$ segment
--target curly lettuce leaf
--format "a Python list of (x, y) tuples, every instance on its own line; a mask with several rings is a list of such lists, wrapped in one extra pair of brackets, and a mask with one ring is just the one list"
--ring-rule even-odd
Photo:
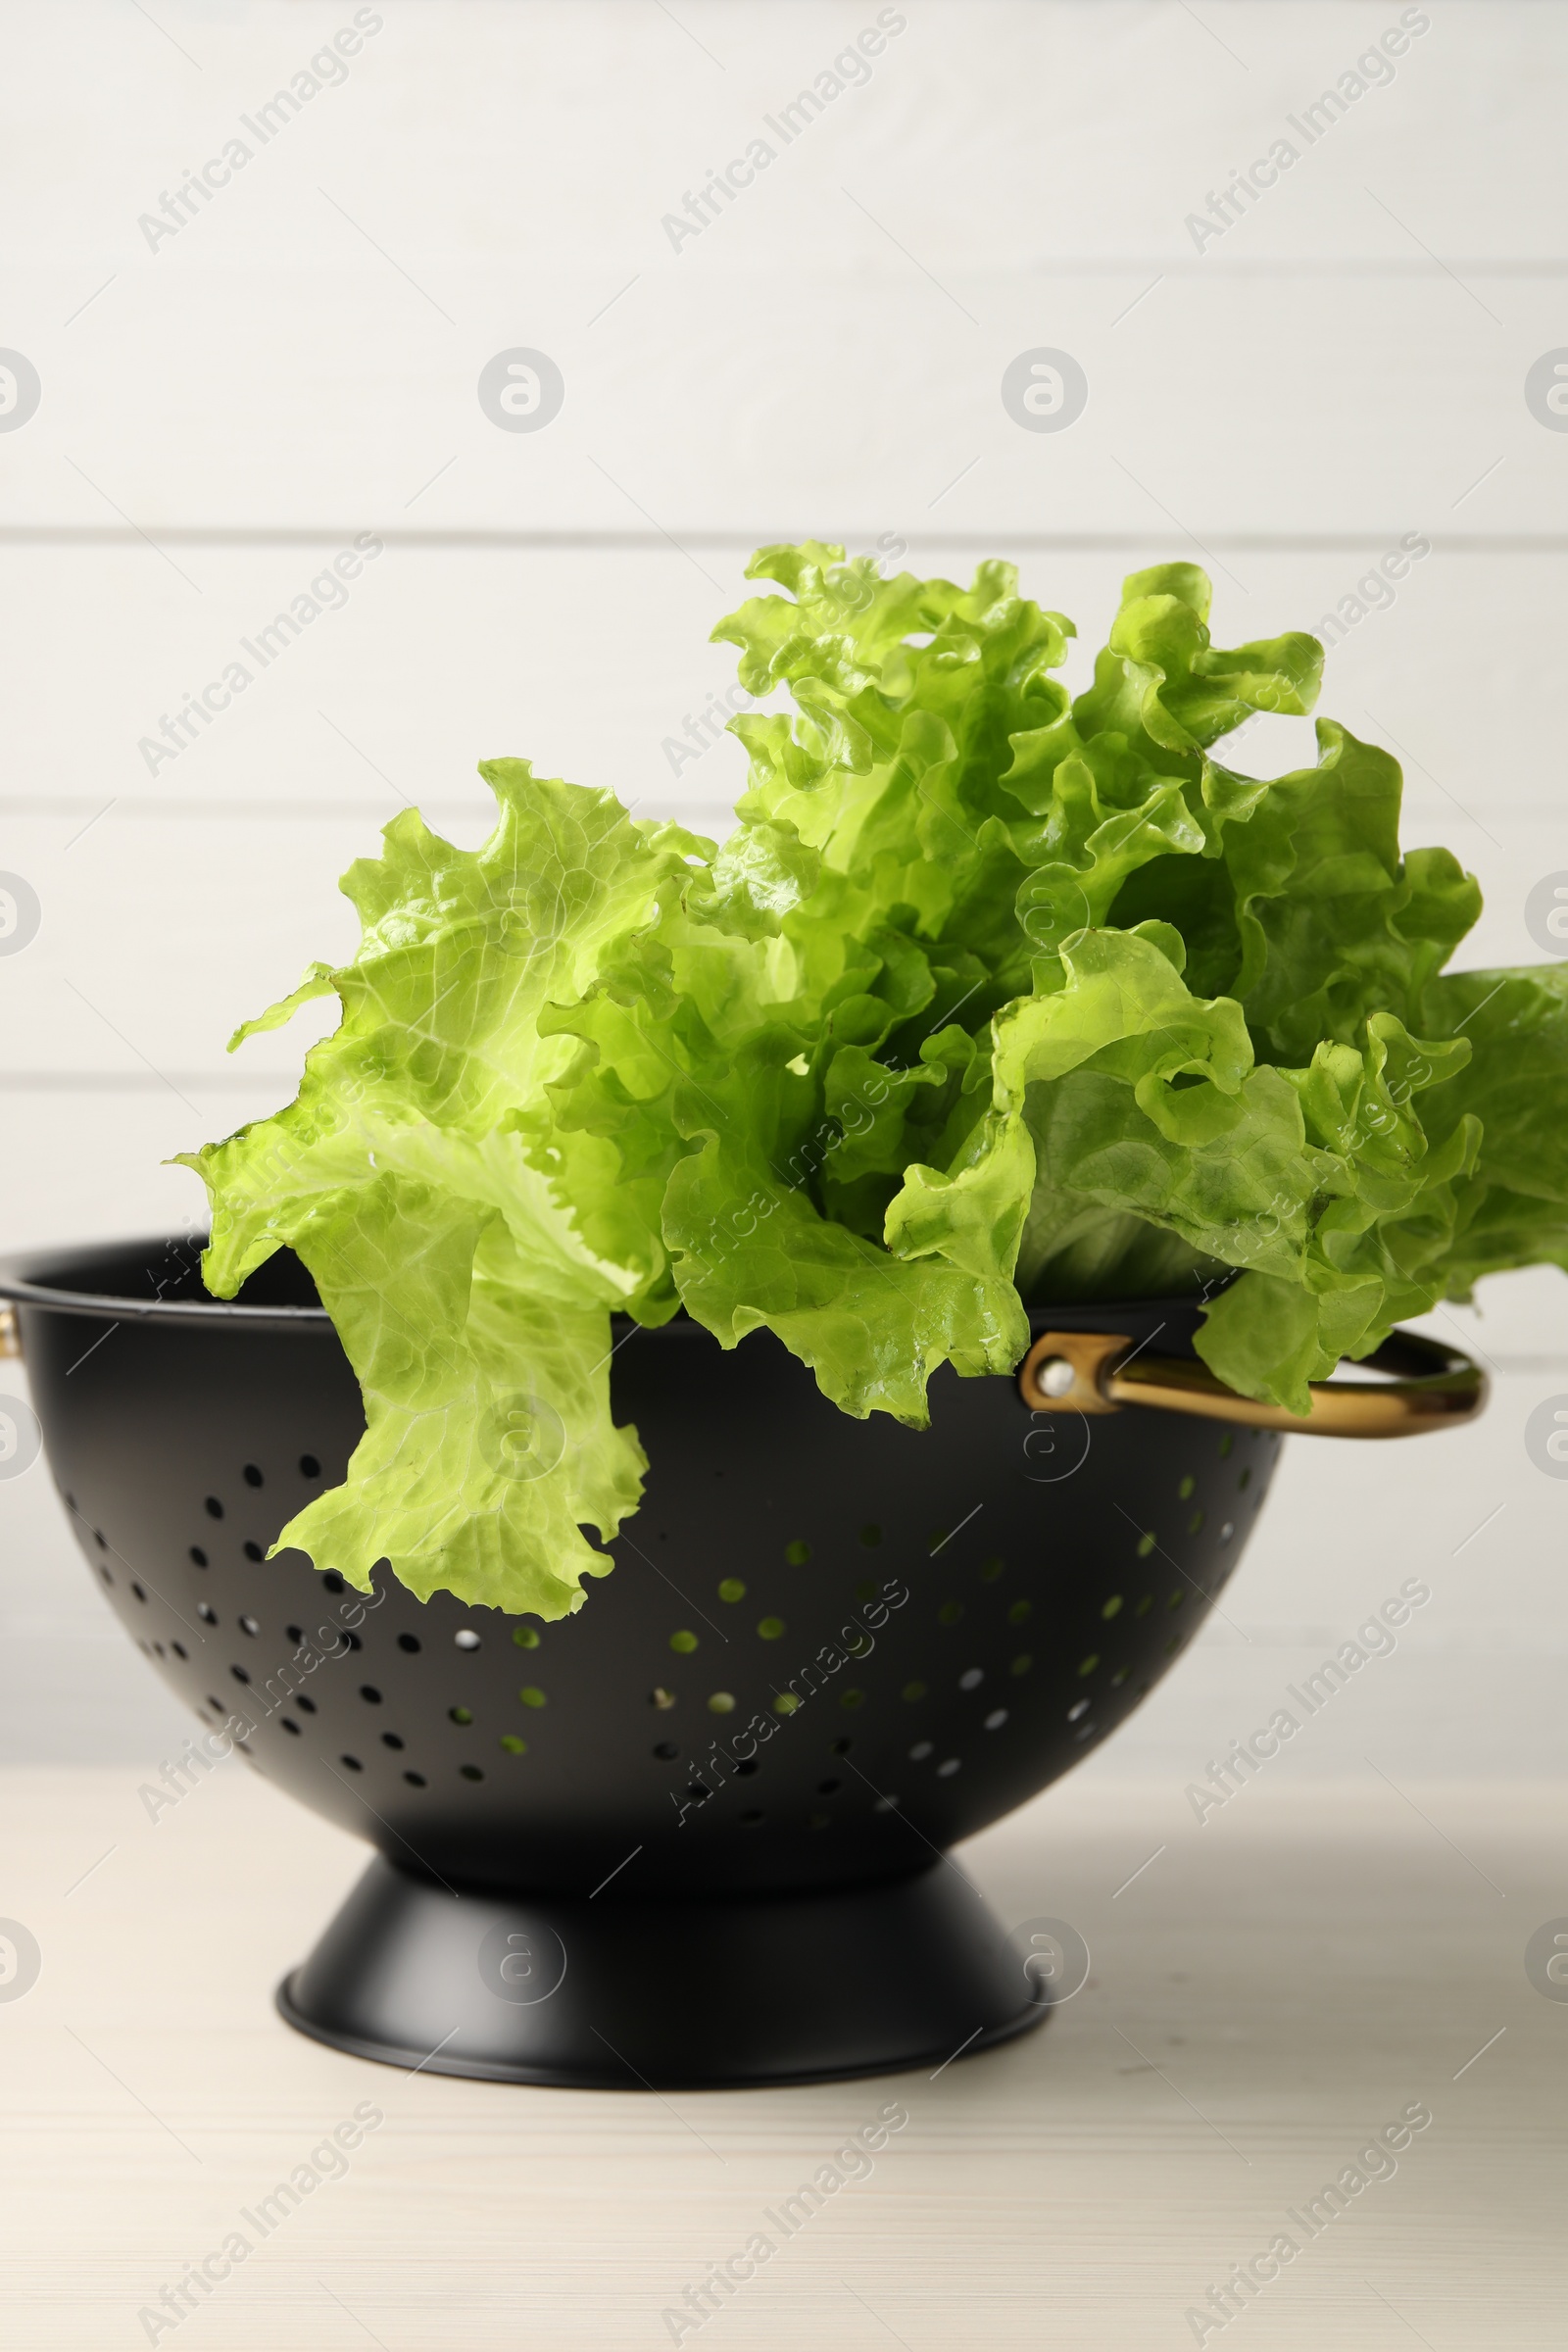
[[(1442, 1265), (1460, 1212), (1455, 1183), (1473, 1172), (1480, 1134), (1475, 1118), (1462, 1115), (1434, 1149), (1411, 1107), (1416, 1095), (1448, 1079), (1469, 1057), (1465, 1041), (1417, 1043), (1392, 1014), (1373, 1015), (1362, 1051), (1324, 1041), (1304, 1070), (1258, 1063), (1239, 1005), (1192, 996), (1181, 975), (1180, 940), (1155, 922), (1136, 933), (1087, 932), (1063, 952), (1066, 986), (1016, 1004), (995, 1022), (994, 1103), (953, 1169), (911, 1166), (887, 1217), (888, 1241), (898, 1250), (1017, 1276), (1028, 1293), (1067, 1297), (1099, 1215), (1122, 1238), (1127, 1215), (1170, 1239), (1163, 1256), (1135, 1252), (1137, 1278), (1182, 1270), (1250, 1269), (1210, 1304), (1199, 1349), (1223, 1379), (1304, 1411), (1307, 1385), (1347, 1352), (1364, 1352), (1400, 1316), (1427, 1309), (1443, 1289)], [(1127, 1268), (1107, 1269), (1102, 1253), (1094, 1266), (1102, 1297), (1125, 1289)]]
[[(880, 1408), (916, 1427), (926, 1422), (925, 1383), (944, 1360), (973, 1371), (1006, 1371), (1026, 1345), (1026, 1319), (1009, 1281), (899, 1262), (881, 1242), (879, 1200), (896, 1186), (904, 1159), (871, 1144), (878, 1113), (914, 1086), (874, 1058), (912, 1002), (929, 1001), (931, 980), (899, 935), (877, 931), (852, 955), (842, 935), (816, 963), (791, 951), (787, 913), (775, 942), (756, 942), (721, 929), (722, 893), (691, 889), (679, 914), (574, 1008), (552, 1016), (584, 1050), (549, 1093), (568, 1170), (579, 1136), (610, 1144), (623, 1177), (612, 1198), (623, 1214), (630, 1187), (640, 1187), (638, 1214), (657, 1214), (674, 1298), (727, 1347), (765, 1326), (812, 1369), (823, 1392), (852, 1415)], [(859, 1216), (840, 1216), (848, 1193), (870, 1182), (878, 1196)], [(939, 1040), (922, 1071), (940, 1093), (949, 1076)], [(570, 1173), (563, 1187), (581, 1197)]]
[[(1054, 678), (1067, 628), (1020, 600), (1007, 567), (984, 565), (971, 592), (905, 579), (845, 589), (839, 549), (766, 550), (754, 566), (796, 592), (752, 604), (717, 631), (743, 645), (747, 685), (790, 685), (798, 715), (736, 722), (754, 757), (749, 812), (805, 806), (836, 895), (805, 904), (785, 931), (864, 932), (871, 891), (902, 916), (933, 970), (970, 960), (969, 1063), (962, 1089), (947, 1074), (935, 1146), (908, 1125), (913, 1103), (935, 1107), (923, 1033), (900, 1033), (893, 1095), (846, 1153), (837, 1210), (863, 1234), (881, 1197), (886, 1242), (899, 1257), (943, 1260), (1033, 1298), (1158, 1293), (1192, 1285), (1213, 1294), (1202, 1347), (1238, 1385), (1304, 1410), (1306, 1381), (1442, 1295), (1445, 1257), (1475, 1211), (1466, 1172), (1478, 1148), (1476, 1123), (1444, 1116), (1430, 1144), (1410, 1099), (1446, 1081), (1457, 1056), (1418, 1051), (1426, 991), (1480, 911), (1477, 886), (1445, 851), (1398, 851), (1398, 763), (1332, 720), (1319, 721), (1317, 764), (1268, 781), (1223, 765), (1223, 737), (1252, 711), (1305, 713), (1321, 683), (1321, 648), (1300, 634), (1221, 651), (1208, 636), (1209, 583), (1194, 565), (1162, 565), (1131, 577), (1090, 689), (1069, 704)], [(1393, 1144), (1370, 1125), (1391, 1084), (1400, 1096)], [(897, 839), (927, 850), (920, 875), (891, 863)], [(896, 631), (930, 633), (900, 655)], [(1004, 643), (1030, 659), (991, 662)]]
[(1559, 963), (1535, 969), (1474, 971), (1441, 977), (1427, 988), (1423, 1001), (1424, 1023), (1436, 1036), (1468, 1041), (1472, 1054), (1423, 1106), (1423, 1118), (1434, 1139), (1445, 1138), (1467, 1118), (1479, 1121), (1481, 1138), (1474, 1170), (1464, 1193), (1463, 1217), (1445, 1260), (1449, 1298), (1466, 1300), (1482, 1275), (1532, 1262), (1568, 1267), (1568, 965)]
[(1302, 634), (1216, 647), (1205, 575), (1184, 563), (1132, 574), (1086, 691), (1072, 698), (1060, 676), (1073, 624), (1022, 596), (1011, 565), (984, 563), (970, 585), (897, 575), (811, 540), (759, 551), (748, 576), (772, 584), (718, 624), (751, 694), (785, 702), (732, 722), (751, 761), (738, 826), (721, 848), (510, 760), (486, 763), (501, 818), (481, 850), (462, 853), (407, 814), (345, 879), (363, 936), (346, 966), (319, 966), (241, 1038), (335, 993), (342, 1022), (309, 1056), (297, 1102), (194, 1158), (214, 1200), (208, 1281), (225, 1296), (284, 1245), (310, 1267), (363, 1385), (368, 1428), (343, 1487), (312, 1503), (281, 1535), (362, 1588), (382, 1559), (412, 1588), (554, 1617), (573, 1608), (641, 1490), (642, 1449), (610, 1410), (610, 1313), (657, 1324), (684, 1310), (730, 1347), (769, 1329), (845, 1411), (923, 1424), (931, 1373), (1004, 1374), (1027, 1345), (1026, 1303), (1196, 1293), (1206, 1304), (1199, 1350), (1233, 1387), (1304, 1410), (1308, 1382), (1495, 1268), (1568, 1253), (1567, 973), (1444, 974), (1481, 906), (1476, 884), (1444, 850), (1400, 851), (1398, 763), (1325, 717), (1314, 764), (1267, 779), (1226, 762), (1226, 736), (1255, 712), (1306, 713), (1320, 689), (1321, 648)]
[(686, 836), (633, 825), (613, 798), (533, 776), (524, 761), (492, 761), (481, 770), (500, 801), (500, 824), (478, 853), (458, 852), (409, 811), (386, 827), (383, 858), (355, 864), (343, 882), (364, 925), (356, 957), (330, 974), (318, 966), (277, 1014), (331, 986), (343, 1004), (338, 1030), (311, 1050), (296, 1102), (187, 1160), (207, 1182), (215, 1221), (203, 1272), (212, 1291), (227, 1298), (280, 1246), (294, 1249), (311, 1273), (362, 1385), (368, 1425), (343, 1486), (313, 1500), (278, 1536), (364, 1591), (382, 1559), (421, 1598), (442, 1588), (467, 1600), (558, 1617), (581, 1600), (581, 1579), (611, 1566), (581, 1532), (587, 1522), (607, 1540), (638, 1502), (645, 1460), (633, 1430), (614, 1428), (609, 1404), (610, 1310), (632, 1303), (663, 1263), (623, 1234), (620, 1251), (591, 1246), (551, 1185), (544, 1091), (572, 1051), (541, 1024), (547, 1004), (579, 996), (684, 887), (692, 854)]

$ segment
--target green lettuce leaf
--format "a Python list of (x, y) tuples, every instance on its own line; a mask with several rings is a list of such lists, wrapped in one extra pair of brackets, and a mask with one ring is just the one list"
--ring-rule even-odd
[(689, 869), (686, 838), (631, 825), (614, 798), (533, 777), (524, 761), (493, 761), (481, 769), (501, 802), (501, 823), (480, 852), (461, 853), (409, 812), (386, 827), (384, 857), (353, 866), (344, 883), (364, 925), (354, 961), (328, 975), (319, 966), (277, 1015), (330, 986), (342, 1001), (341, 1026), (310, 1053), (296, 1102), (189, 1160), (208, 1185), (215, 1222), (203, 1268), (210, 1289), (226, 1298), (280, 1245), (295, 1250), (311, 1273), (362, 1385), (368, 1425), (343, 1486), (312, 1501), (279, 1535), (364, 1591), (383, 1557), (411, 1589), (558, 1617), (581, 1599), (581, 1579), (611, 1565), (583, 1537), (583, 1522), (608, 1539), (638, 1502), (645, 1461), (633, 1431), (614, 1428), (609, 1405), (610, 1310), (631, 1303), (663, 1264), (644, 1248), (595, 1249), (552, 1187), (544, 1089), (571, 1054), (539, 1017), (554, 998), (574, 999), (681, 894)]
[(460, 852), (408, 813), (344, 880), (363, 926), (350, 963), (319, 966), (241, 1038), (335, 993), (341, 1025), (310, 1054), (296, 1102), (194, 1157), (214, 1204), (207, 1280), (227, 1297), (278, 1247), (299, 1251), (334, 1319), (365, 1394), (368, 1429), (342, 1487), (313, 1502), (281, 1535), (363, 1589), (381, 1560), (411, 1588), (553, 1617), (574, 1608), (641, 1491), (642, 1449), (610, 1409), (611, 1315), (694, 1317), (729, 1348), (769, 1329), (844, 1411), (924, 1424), (932, 1371), (1005, 1375), (1027, 1346), (1029, 1304), (1182, 1295), (1204, 1301), (1200, 1352), (1235, 1388), (1304, 1411), (1309, 1381), (1496, 1268), (1568, 1255), (1568, 971), (1446, 975), (1481, 906), (1475, 883), (1443, 849), (1400, 852), (1398, 763), (1324, 717), (1315, 763), (1269, 779), (1245, 772), (1226, 738), (1256, 713), (1305, 714), (1320, 690), (1322, 649), (1299, 633), (1217, 648), (1204, 574), (1182, 563), (1133, 574), (1084, 693), (1062, 683), (1073, 623), (1022, 596), (1011, 565), (984, 563), (969, 587), (899, 574), (811, 540), (759, 551), (748, 576), (770, 585), (717, 625), (760, 710), (732, 722), (751, 762), (737, 827), (721, 847), (511, 760), (485, 763), (500, 821), (480, 851)]
[(1423, 1022), (1437, 1037), (1462, 1039), (1472, 1051), (1448, 1082), (1435, 1089), (1423, 1118), (1433, 1140), (1446, 1139), (1466, 1119), (1479, 1121), (1481, 1138), (1473, 1173), (1462, 1195), (1462, 1214), (1444, 1263), (1448, 1298), (1466, 1300), (1484, 1274), (1534, 1262), (1568, 1267), (1568, 963), (1535, 969), (1470, 972), (1441, 977), (1425, 990)]

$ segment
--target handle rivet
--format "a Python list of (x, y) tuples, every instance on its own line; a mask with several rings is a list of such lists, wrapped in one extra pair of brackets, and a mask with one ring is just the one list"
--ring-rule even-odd
[(1052, 1397), (1059, 1397), (1068, 1394), (1075, 1385), (1076, 1377), (1075, 1368), (1065, 1356), (1055, 1356), (1044, 1359), (1035, 1369), (1035, 1384), (1040, 1393)]

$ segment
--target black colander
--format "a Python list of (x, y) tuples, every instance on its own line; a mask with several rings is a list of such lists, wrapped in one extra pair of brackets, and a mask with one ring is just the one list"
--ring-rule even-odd
[[(1046, 1787), (1116, 1729), (1191, 1641), (1241, 1554), (1278, 1460), (1279, 1435), (1165, 1411), (1031, 1411), (1013, 1381), (935, 1376), (930, 1432), (843, 1416), (777, 1341), (759, 1332), (728, 1355), (694, 1322), (615, 1330), (613, 1410), (637, 1425), (652, 1465), (645, 1497), (578, 1616), (553, 1625), (411, 1593), (385, 1576), (368, 1600), (295, 1551), (265, 1558), (279, 1526), (339, 1477), (364, 1427), (358, 1385), (302, 1266), (280, 1254), (229, 1304), (205, 1296), (190, 1244), (156, 1243), (35, 1256), (0, 1267), (0, 1295), (13, 1300), (50, 1465), (84, 1555), (138, 1646), (216, 1737), (226, 1723), (253, 1769), (378, 1849), (367, 1877), (278, 2000), (291, 2024), (341, 2048), (453, 2074), (583, 2084), (758, 2082), (869, 2072), (987, 2046), (1040, 2020), (1048, 1987), (992, 1919), (946, 1850)], [(1105, 1332), (1207, 1383), (1191, 1351), (1196, 1306), (1162, 1301), (1041, 1312), (1036, 1331)]]

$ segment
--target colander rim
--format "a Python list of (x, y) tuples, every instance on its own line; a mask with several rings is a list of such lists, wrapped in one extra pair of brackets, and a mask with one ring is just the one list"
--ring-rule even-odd
[(167, 1325), (231, 1323), (253, 1330), (268, 1328), (291, 1330), (330, 1328), (330, 1318), (324, 1306), (248, 1303), (235, 1299), (136, 1298), (123, 1291), (77, 1288), (62, 1278), (77, 1267), (84, 1269), (107, 1257), (140, 1251), (165, 1256), (175, 1247), (197, 1253), (206, 1247), (206, 1237), (163, 1235), (111, 1238), (95, 1244), (36, 1248), (0, 1255), (0, 1298), (15, 1306), (42, 1308), (91, 1319), (134, 1320)]
[[(196, 1251), (205, 1247), (205, 1238), (167, 1235), (122, 1237), (88, 1245), (42, 1247), (0, 1255), (0, 1299), (16, 1307), (44, 1309), (95, 1320), (130, 1320), (167, 1327), (230, 1325), (254, 1332), (266, 1330), (322, 1335), (334, 1329), (325, 1306), (248, 1302), (237, 1299), (135, 1298), (123, 1292), (74, 1288), (61, 1277), (114, 1253), (166, 1253), (176, 1247)], [(1033, 1332), (1041, 1331), (1054, 1321), (1084, 1327), (1118, 1316), (1144, 1317), (1163, 1309), (1197, 1310), (1203, 1301), (1191, 1294), (1157, 1294), (1149, 1297), (1030, 1302), (1026, 1309)], [(707, 1333), (682, 1311), (662, 1326), (641, 1326), (630, 1316), (612, 1312), (612, 1323), (626, 1330), (641, 1329), (646, 1338)]]

